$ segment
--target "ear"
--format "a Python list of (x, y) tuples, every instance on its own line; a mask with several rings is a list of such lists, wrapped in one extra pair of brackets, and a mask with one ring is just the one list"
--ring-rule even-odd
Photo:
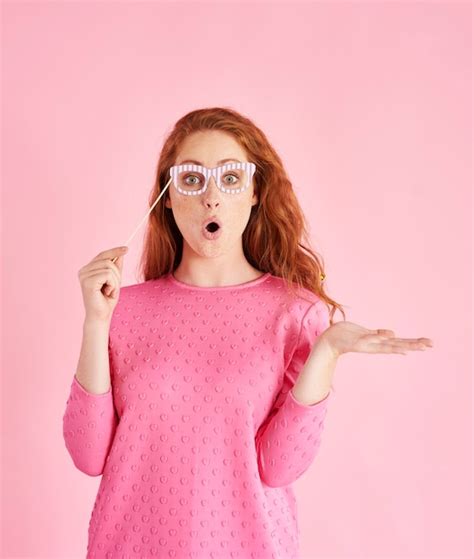
[(256, 205), (257, 203), (258, 205), (258, 198), (256, 194), (254, 192), (252, 199), (252, 206)]
[(171, 200), (169, 196), (170, 195), (166, 195), (165, 200), (165, 207), (170, 208), (171, 208)]

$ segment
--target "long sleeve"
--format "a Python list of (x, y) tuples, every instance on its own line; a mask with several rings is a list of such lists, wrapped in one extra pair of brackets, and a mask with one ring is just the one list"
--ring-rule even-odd
[(288, 485), (300, 477), (308, 468), (317, 455), (321, 440), (330, 393), (321, 401), (311, 405), (306, 405), (295, 399), (291, 389), (309, 356), (314, 343), (319, 336), (329, 325), (329, 313), (323, 300), (318, 300), (308, 308), (302, 319), (299, 335), (294, 351), (284, 374), (283, 384), (267, 417), (256, 434), (256, 445), (259, 473), (262, 481), (268, 486), (277, 487)]
[(89, 392), (82, 386), (74, 375), (63, 419), (63, 434), (66, 447), (76, 467), (81, 471), (91, 476), (98, 476), (102, 474), (105, 463), (115, 432), (118, 421), (113, 403), (112, 386), (107, 393), (95, 394)]

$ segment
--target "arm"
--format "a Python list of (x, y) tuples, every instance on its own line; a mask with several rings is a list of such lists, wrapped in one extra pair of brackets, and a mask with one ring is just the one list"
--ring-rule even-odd
[(306, 403), (294, 396), (299, 392), (292, 390), (309, 356), (316, 339), (329, 326), (329, 313), (324, 302), (319, 300), (310, 306), (303, 317), (300, 331), (293, 355), (284, 374), (283, 385), (267, 418), (257, 432), (256, 443), (258, 466), (261, 479), (267, 486), (278, 487), (290, 484), (300, 477), (308, 468), (315, 458), (320, 446), (330, 392), (323, 397), (319, 392), (320, 400), (314, 403)]
[(83, 328), (83, 339), (77, 371), (73, 378), (63, 418), (63, 435), (66, 447), (76, 467), (81, 471), (92, 476), (97, 476), (102, 474), (105, 463), (115, 432), (118, 421), (115, 410), (110, 379), (110, 367), (109, 324), (85, 322)]

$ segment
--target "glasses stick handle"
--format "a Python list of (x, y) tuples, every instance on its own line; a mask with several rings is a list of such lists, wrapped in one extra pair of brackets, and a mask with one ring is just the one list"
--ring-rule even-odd
[[(159, 196), (152, 205), (149, 209), (148, 211), (137, 226), (134, 231), (126, 242), (123, 246), (128, 246), (129, 243), (133, 238), (139, 229), (142, 224), (149, 215), (157, 203), (161, 198), (165, 192), (172, 180), (171, 176), (168, 182)], [(111, 260), (114, 264), (118, 257), (118, 256)]]

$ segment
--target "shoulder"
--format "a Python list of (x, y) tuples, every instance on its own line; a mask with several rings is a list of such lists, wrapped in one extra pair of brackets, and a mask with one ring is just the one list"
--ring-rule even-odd
[(148, 309), (156, 308), (156, 304), (166, 298), (165, 278), (163, 277), (132, 284), (121, 286), (119, 294), (119, 299), (114, 310), (112, 320), (116, 317), (125, 318), (123, 317), (132, 313), (137, 316), (141, 311), (145, 312)]
[(272, 275), (269, 284), (269, 289), (275, 293), (279, 294), (277, 299), (272, 299), (276, 306), (276, 310), (278, 317), (278, 321), (282, 323), (285, 337), (292, 348), (299, 339), (307, 337), (312, 338), (318, 335), (328, 327), (330, 322), (329, 306), (323, 298), (309, 289), (295, 285), (291, 291), (285, 279)]
[(319, 295), (304, 287), (293, 284), (291, 291), (287, 281), (279, 276), (271, 275), (270, 288), (279, 292), (281, 301), (286, 305), (289, 312), (297, 318), (301, 319), (307, 312), (320, 313), (327, 309), (327, 304)]
[(127, 285), (121, 287), (120, 292), (120, 296), (125, 296), (123, 297), (132, 300), (137, 299), (151, 295), (153, 295), (157, 293), (167, 286), (166, 276), (161, 276), (161, 277)]

